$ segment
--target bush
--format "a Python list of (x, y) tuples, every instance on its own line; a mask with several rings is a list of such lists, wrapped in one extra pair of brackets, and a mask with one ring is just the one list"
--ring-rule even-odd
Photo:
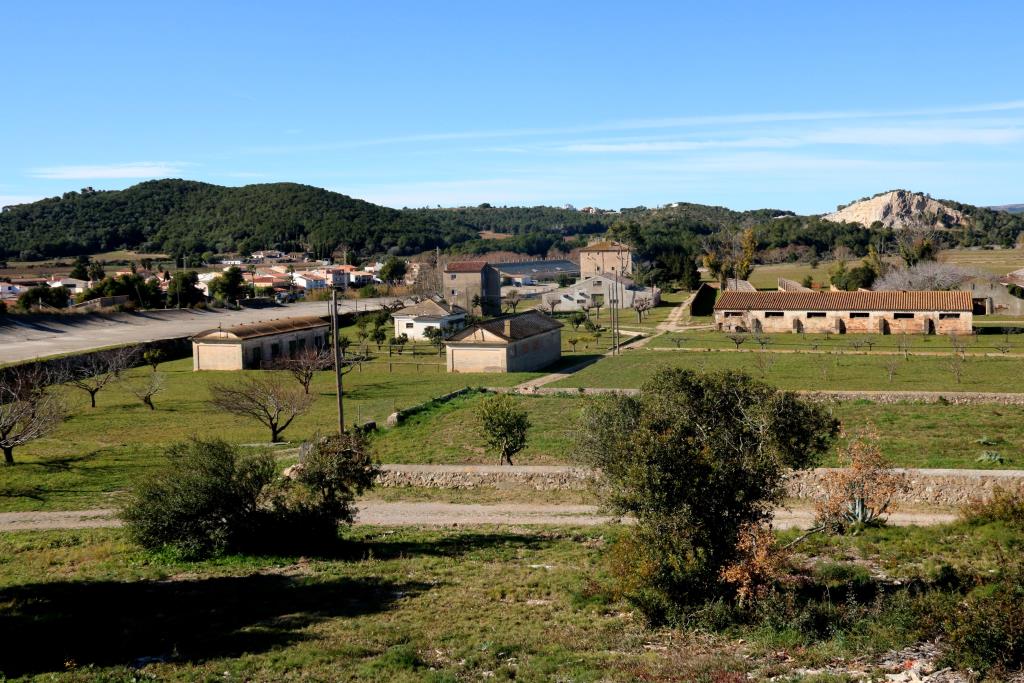
[(120, 513), (133, 540), (149, 550), (168, 549), (186, 558), (208, 557), (229, 552), (317, 552), (326, 550), (338, 540), (338, 524), (350, 524), (354, 517), (353, 498), (371, 486), (377, 471), (371, 460), (365, 438), (357, 433), (318, 439), (300, 461), (291, 480), (276, 476), (274, 458), (266, 452), (246, 453), (223, 441), (196, 439), (168, 447), (166, 465), (139, 484)]
[(975, 589), (957, 609), (951, 611), (946, 624), (946, 647), (942, 664), (978, 670), (983, 674), (995, 674), (995, 680), (1005, 680), (1003, 675), (1024, 665), (1024, 597), (1024, 563), (1019, 559), (1011, 563), (1004, 559), (997, 580), (990, 584)]
[(167, 464), (139, 484), (120, 514), (132, 539), (147, 549), (171, 548), (184, 557), (200, 557), (214, 555), (251, 546), (258, 538), (261, 496), (276, 477), (273, 457), (267, 453), (244, 454), (223, 440), (194, 440), (173, 444), (166, 451)]
[[(789, 468), (799, 469), (812, 466), (837, 433), (838, 425), (822, 408), (733, 371), (702, 374), (675, 368), (657, 373), (636, 396), (604, 396), (585, 406), (578, 432), (578, 458), (583, 464), (603, 471), (602, 488), (607, 503), (617, 512), (634, 516), (638, 523), (629, 530), (617, 566), (621, 590), (652, 622), (680, 620), (694, 607), (716, 597), (730, 595), (720, 573), (742, 557), (741, 530), (768, 520), (784, 496), (784, 481)], [(749, 577), (752, 590), (763, 572), (759, 570)]]
[(996, 487), (991, 498), (985, 501), (971, 501), (961, 509), (961, 516), (964, 521), (973, 525), (980, 525), (995, 522), (1004, 522), (1019, 527), (1024, 527), (1024, 494), (1011, 492)]

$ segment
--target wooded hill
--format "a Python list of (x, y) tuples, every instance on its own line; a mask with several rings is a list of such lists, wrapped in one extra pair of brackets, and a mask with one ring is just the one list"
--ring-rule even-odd
[[(610, 232), (636, 245), (643, 254), (652, 254), (669, 246), (697, 253), (704, 238), (723, 229), (755, 228), (759, 250), (774, 251), (779, 258), (803, 257), (810, 252), (823, 254), (840, 245), (862, 254), (872, 241), (883, 242), (892, 237), (883, 231), (872, 231), (858, 224), (834, 223), (775, 209), (736, 212), (724, 207), (679, 202), (661, 209), (634, 208), (615, 213), (593, 214), (553, 207), (478, 207), (451, 209), (391, 209), (319, 188), (293, 183), (258, 184), (239, 187), (225, 187), (201, 182), (171, 179), (144, 182), (120, 191), (96, 191), (90, 188), (29, 204), (6, 207), (0, 215), (0, 259), (32, 259), (125, 249), (176, 254), (248, 252), (260, 249), (307, 250), (324, 257), (340, 245), (347, 245), (352, 253), (366, 256), (383, 253), (410, 255), (438, 247), (457, 253), (482, 254), (497, 248), (537, 256), (578, 245), (582, 240), (565, 241), (575, 235)], [(943, 202), (968, 216), (968, 223), (943, 236), (944, 246), (1012, 245), (1024, 228), (1024, 216), (951, 202)], [(511, 239), (481, 240), (481, 231), (513, 234)]]

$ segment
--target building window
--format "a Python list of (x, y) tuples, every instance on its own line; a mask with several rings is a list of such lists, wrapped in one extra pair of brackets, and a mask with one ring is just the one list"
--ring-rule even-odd
[(826, 317), (826, 312), (808, 312), (806, 316), (808, 319), (813, 318), (822, 318)]
[(306, 348), (306, 342), (307, 342), (306, 338), (302, 338), (298, 340), (298, 347), (300, 351), (304, 351)]
[(281, 347), (280, 343), (271, 343), (271, 358), (275, 359), (279, 357), (281, 353)]
[(289, 357), (295, 357), (298, 345), (297, 340), (290, 340), (288, 344), (289, 348)]
[(450, 274), (450, 278), (451, 280), (455, 280), (457, 276), (455, 275), (457, 274)]
[(257, 366), (261, 363), (262, 359), (262, 348), (258, 347), (252, 348), (252, 360), (253, 364)]
[(451, 295), (454, 296), (456, 296), (457, 292), (457, 290), (453, 289), (451, 291)]
[(742, 313), (738, 311), (727, 311), (724, 313), (724, 317), (728, 318), (733, 317), (741, 317)]
[(858, 318), (869, 318), (869, 312), (852, 312), (848, 315), (851, 319)]
[(939, 313), (939, 320), (952, 319), (960, 319), (960, 313)]
[(764, 313), (766, 318), (770, 318), (783, 317), (784, 313), (781, 311), (768, 311)]
[(894, 313), (894, 319), (912, 319), (916, 316), (914, 313), (902, 312)]
[(405, 329), (410, 329), (414, 328), (414, 323), (412, 322), (406, 322), (405, 325)]

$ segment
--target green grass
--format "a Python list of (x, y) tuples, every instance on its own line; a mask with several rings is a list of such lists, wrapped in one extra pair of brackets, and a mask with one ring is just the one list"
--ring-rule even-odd
[[(1024, 406), (978, 405), (957, 405), (906, 403), (888, 405), (854, 401), (829, 403), (829, 409), (849, 434), (868, 427), (877, 432), (880, 449), (896, 466), (930, 468), (1024, 469)], [(495, 464), (494, 456), (486, 452), (482, 435), (475, 425), (475, 411), (481, 398), (477, 396), (458, 400), (426, 413), (422, 413), (397, 428), (380, 433), (374, 439), (374, 449), (384, 463)], [(528, 435), (528, 446), (516, 459), (517, 464), (532, 465), (573, 463), (573, 423), (588, 397), (564, 396), (517, 396), (513, 399), (528, 412), (532, 425)], [(976, 460), (983, 451), (995, 451), (1005, 458), (1004, 463), (983, 463)], [(838, 465), (834, 448), (823, 460), (822, 466)]]
[[(191, 372), (191, 358), (160, 365), (160, 372), (166, 376), (166, 389), (154, 398), (158, 410), (149, 411), (126, 389), (131, 380), (150, 371), (142, 367), (128, 372), (125, 382), (111, 386), (98, 393), (96, 410), (89, 408), (86, 393), (69, 388), (59, 388), (67, 395), (71, 416), (54, 432), (15, 450), (16, 467), (0, 469), (0, 510), (76, 509), (112, 504), (111, 498), (159, 461), (163, 446), (196, 435), (207, 437), (215, 436), (237, 443), (266, 443), (270, 432), (256, 422), (216, 411), (208, 404), (210, 383), (237, 380), (241, 372)], [(537, 377), (542, 373), (485, 374), (451, 374), (434, 368), (396, 365), (388, 372), (386, 363), (374, 362), (344, 376), (346, 422), (374, 420), (381, 424), (389, 413), (467, 386), (506, 386)], [(297, 442), (336, 428), (334, 381), (332, 372), (319, 372), (310, 391), (317, 396), (312, 408), (284, 431), (284, 438)]]
[(797, 668), (872, 656), (917, 642), (919, 625), (910, 609), (921, 604), (895, 596), (879, 608), (872, 599), (874, 573), (931, 591), (952, 607), (957, 594), (928, 588), (939, 575), (986, 576), (999, 563), (997, 545), (1011, 553), (1024, 548), (1024, 531), (1000, 523), (922, 528), (869, 529), (856, 537), (813, 537), (799, 547), (798, 562), (823, 597), (812, 602), (823, 616), (863, 610), (866, 615), (815, 636), (795, 625), (738, 624), (704, 631), (647, 628), (629, 606), (609, 591), (609, 546), (625, 532), (622, 527), (443, 530), (360, 528), (347, 532), (345, 548), (332, 557), (231, 557), (187, 563), (132, 547), (120, 529), (0, 534), (0, 635), (5, 645), (0, 672), (46, 680), (254, 680), (449, 681), (485, 679), (601, 681), (672, 680), (705, 682), (743, 680), (729, 672), (798, 677)]
[[(951, 353), (954, 348), (954, 338), (948, 335), (930, 335), (830, 334), (809, 334), (778, 333), (760, 335), (767, 340), (766, 350), (784, 351), (838, 351), (861, 354), (902, 352), (901, 345), (908, 345), (910, 354), (934, 353)], [(685, 331), (659, 335), (649, 343), (649, 348), (737, 349), (735, 344), (725, 333), (714, 331)], [(987, 331), (977, 335), (962, 335), (955, 338), (956, 345), (962, 345), (966, 353), (999, 355), (1005, 353), (1024, 353), (1024, 334), (1004, 334)], [(744, 351), (760, 350), (760, 343), (751, 335), (746, 335), (739, 348)]]
[[(949, 367), (950, 356), (910, 356), (909, 360), (883, 355), (769, 353), (763, 359), (774, 363), (763, 378), (769, 383), (784, 389), (1000, 392), (1019, 392), (1024, 386), (1024, 359), (995, 357), (971, 358), (964, 362), (960, 384)], [(556, 388), (597, 387), (638, 388), (659, 369), (675, 367), (706, 370), (736, 369), (761, 377), (757, 356), (761, 352), (680, 352), (639, 349), (618, 356), (604, 358), (567, 378), (548, 386)], [(890, 383), (886, 364), (894, 358), (898, 360), (894, 377)]]

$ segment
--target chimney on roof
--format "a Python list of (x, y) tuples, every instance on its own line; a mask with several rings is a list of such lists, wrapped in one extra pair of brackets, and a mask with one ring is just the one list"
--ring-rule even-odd
[(507, 337), (511, 337), (511, 318), (506, 318), (504, 322), (504, 335)]

